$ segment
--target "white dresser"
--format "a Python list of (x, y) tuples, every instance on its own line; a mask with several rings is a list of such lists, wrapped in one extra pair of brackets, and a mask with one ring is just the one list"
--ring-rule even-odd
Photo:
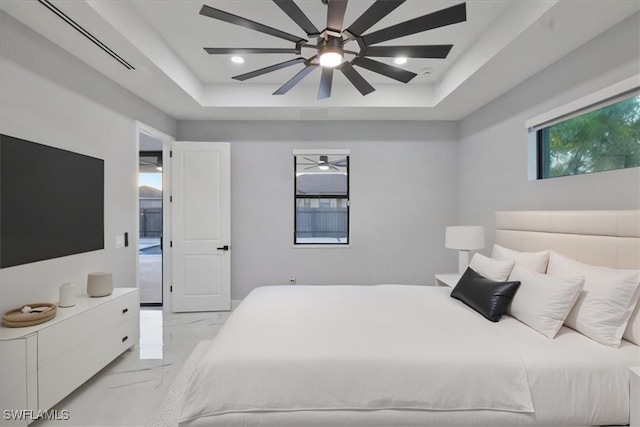
[(137, 288), (115, 288), (111, 295), (99, 298), (92, 298), (85, 295), (77, 297), (75, 307), (59, 308), (55, 318), (39, 325), (22, 328), (0, 328), (0, 405), (3, 412), (0, 418), (0, 426), (28, 425), (39, 412), (48, 410), (95, 374), (128, 348), (133, 348), (139, 339), (139, 297)]

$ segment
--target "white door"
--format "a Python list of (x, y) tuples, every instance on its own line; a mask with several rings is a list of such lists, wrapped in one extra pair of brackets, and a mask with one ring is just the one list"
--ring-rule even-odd
[(228, 143), (190, 142), (174, 142), (172, 149), (172, 241), (173, 279), (171, 284), (172, 310), (176, 312), (230, 310), (230, 148)]

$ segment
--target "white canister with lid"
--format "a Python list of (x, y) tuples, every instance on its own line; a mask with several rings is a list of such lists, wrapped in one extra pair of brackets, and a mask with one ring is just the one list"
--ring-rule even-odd
[(76, 303), (76, 286), (72, 283), (66, 283), (60, 286), (59, 307), (73, 307)]

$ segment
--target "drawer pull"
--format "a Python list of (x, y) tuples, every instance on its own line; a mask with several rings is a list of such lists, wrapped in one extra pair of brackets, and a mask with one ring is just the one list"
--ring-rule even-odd
[(126, 314), (128, 312), (128, 308), (124, 308), (122, 311), (123, 314)]
[(123, 343), (128, 340), (128, 336), (124, 336), (122, 339), (122, 341)]

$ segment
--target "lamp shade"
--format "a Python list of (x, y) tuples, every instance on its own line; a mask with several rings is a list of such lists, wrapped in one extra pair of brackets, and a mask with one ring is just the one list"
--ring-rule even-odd
[(445, 241), (445, 247), (450, 249), (467, 250), (473, 250), (485, 248), (485, 241), (484, 226), (451, 226), (446, 228)]

